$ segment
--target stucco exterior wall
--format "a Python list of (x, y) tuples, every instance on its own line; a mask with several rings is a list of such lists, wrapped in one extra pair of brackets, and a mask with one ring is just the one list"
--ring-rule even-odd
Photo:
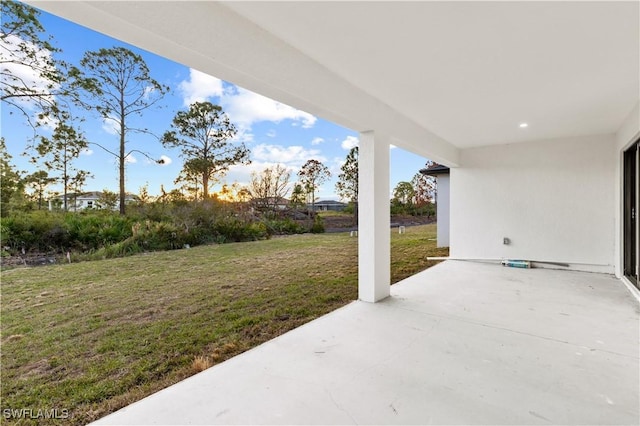
[[(571, 269), (613, 273), (615, 269), (616, 217), (615, 193), (617, 153), (614, 134), (551, 140), (469, 149), (461, 151), (461, 167), (451, 169), (451, 256), (467, 258), (502, 258), (565, 262), (571, 264)], [(505, 237), (511, 240), (509, 245), (502, 244)]]
[(436, 177), (437, 187), (436, 199), (437, 209), (437, 247), (449, 247), (450, 243), (450, 181), (450, 176), (447, 174), (443, 174)]

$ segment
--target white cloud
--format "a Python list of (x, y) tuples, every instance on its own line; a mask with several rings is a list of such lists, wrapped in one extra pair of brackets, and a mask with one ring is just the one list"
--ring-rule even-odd
[(250, 128), (244, 127), (239, 127), (238, 126), (236, 135), (231, 139), (232, 141), (246, 143), (244, 144), (248, 144), (254, 141), (254, 134), (252, 133)]
[[(277, 162), (271, 162), (257, 161), (253, 160), (250, 165), (234, 165), (229, 168), (229, 170), (223, 180), (227, 182), (237, 182), (242, 186), (248, 185), (251, 180), (251, 174), (254, 172), (259, 173), (268, 167), (273, 167), (277, 165)], [(291, 181), (296, 181), (296, 174), (297, 170), (293, 168), (284, 166), (291, 172)]]
[[(158, 158), (153, 158), (156, 156), (149, 156), (145, 155), (143, 160), (145, 165), (155, 165), (166, 166), (170, 164), (172, 164), (173, 160), (169, 157), (166, 155), (162, 155)], [(133, 163), (137, 162), (135, 158), (133, 162), (131, 163)]]
[(349, 150), (357, 146), (359, 141), (357, 137), (351, 136), (347, 136), (341, 143), (341, 147), (346, 150)]
[(154, 86), (150, 85), (145, 87), (143, 96), (144, 96), (145, 99), (148, 99), (156, 90), (156, 88)]
[(51, 132), (53, 132), (59, 123), (58, 119), (49, 115), (46, 115), (40, 118), (38, 113), (34, 118), (35, 121), (41, 126), (45, 129)]
[[(9, 35), (0, 40), (0, 60), (2, 63), (4, 84), (24, 86), (38, 93), (50, 93), (51, 90), (56, 90), (58, 86), (48, 79), (42, 77), (41, 73), (38, 69), (45, 71), (53, 71), (55, 67), (50, 67), (47, 62), (51, 60), (51, 52), (44, 49), (40, 49), (36, 46), (23, 40), (15, 35)], [(36, 105), (31, 97), (21, 97), (13, 99), (23, 107), (33, 110)], [(25, 51), (36, 51), (35, 58), (28, 58), (24, 52)], [(52, 101), (54, 97), (50, 96), (49, 101)], [(30, 66), (24, 64), (34, 64)]]
[[(265, 121), (279, 123), (285, 120), (292, 120), (291, 126), (301, 126), (305, 128), (312, 128), (318, 118), (310, 114), (245, 89), (232, 85), (224, 85), (222, 80), (208, 75), (194, 69), (190, 69), (190, 78), (179, 83), (178, 90), (183, 95), (183, 104), (187, 106), (196, 101), (213, 101), (212, 98), (219, 98), (215, 101), (220, 105), (240, 131), (249, 134), (254, 123)], [(275, 137), (275, 131), (273, 135), (269, 137)]]
[(80, 155), (90, 156), (93, 155), (94, 151), (88, 148), (84, 148), (86, 149), (81, 150)]
[(247, 165), (237, 165), (231, 166), (224, 180), (228, 182), (235, 181), (244, 185), (250, 181), (252, 172), (258, 173), (268, 167), (279, 165), (283, 166), (290, 171), (291, 175), (290, 180), (292, 184), (297, 181), (297, 173), (303, 164), (310, 159), (316, 159), (324, 163), (328, 160), (322, 155), (319, 150), (311, 149), (307, 149), (301, 146), (291, 146), (287, 147), (279, 145), (260, 144), (252, 148), (251, 154), (252, 160), (251, 164)]
[(329, 166), (330, 172), (336, 177), (342, 172), (341, 168), (346, 162), (346, 157), (334, 157), (331, 162)]
[(258, 173), (269, 167), (274, 167), (278, 165), (282, 166), (286, 169), (291, 173), (291, 180), (295, 180), (298, 168), (293, 166), (289, 166), (278, 162), (260, 161), (252, 161), (252, 163), (248, 165), (235, 165), (230, 167), (230, 171), (226, 179), (227, 181), (232, 174), (235, 180), (238, 180), (237, 177), (243, 177), (242, 181), (250, 182), (251, 173), (254, 172)]
[(293, 120), (294, 124), (300, 124), (304, 128), (311, 128), (315, 123), (316, 117), (312, 115), (242, 88), (236, 88), (236, 90), (227, 90), (221, 97), (220, 102), (223, 109), (229, 116), (231, 121), (241, 126), (249, 127), (254, 123), (262, 121), (269, 121), (277, 123), (287, 119)]
[(286, 147), (279, 145), (260, 144), (252, 148), (252, 158), (257, 161), (277, 163), (283, 164), (287, 166), (300, 167), (307, 161), (310, 159), (316, 159), (322, 162), (326, 161), (326, 159), (319, 150), (311, 149), (307, 149), (301, 146), (290, 146)]
[(277, 136), (277, 132), (273, 129), (269, 130), (266, 134), (266, 136), (271, 137), (269, 138), (273, 138)]
[(298, 179), (297, 173), (305, 162), (313, 158), (326, 164), (327, 159), (321, 155), (320, 151), (315, 149), (307, 149), (301, 146), (287, 146), (277, 145), (261, 144), (251, 148), (251, 164), (247, 165), (235, 165), (230, 167), (228, 172), (224, 179), (227, 182), (237, 182), (243, 185), (247, 185), (251, 180), (251, 173), (254, 172), (258, 173), (267, 168), (279, 165), (284, 166), (291, 174), (290, 182), (292, 186)]
[(317, 137), (313, 139), (312, 138), (311, 145), (318, 145), (324, 142), (325, 141), (324, 139), (320, 137)]
[(184, 80), (178, 84), (178, 91), (183, 95), (183, 105), (188, 106), (193, 103), (206, 101), (213, 97), (220, 97), (223, 93), (223, 85), (222, 80), (191, 68), (189, 80)]
[(111, 135), (118, 135), (119, 133), (119, 124), (115, 119), (111, 118), (103, 118), (102, 121), (103, 121), (102, 128), (105, 132)]
[(125, 163), (130, 164), (134, 164), (138, 162), (137, 158), (132, 154), (129, 154), (125, 159)]

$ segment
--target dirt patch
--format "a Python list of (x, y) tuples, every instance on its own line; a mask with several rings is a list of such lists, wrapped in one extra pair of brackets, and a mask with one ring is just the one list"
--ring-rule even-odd
[[(354, 225), (354, 220), (352, 216), (343, 215), (329, 216), (323, 217), (325, 228), (325, 232), (343, 232), (357, 230), (357, 226)], [(413, 226), (430, 224), (436, 221), (434, 217), (422, 216), (398, 215), (392, 215), (390, 219), (391, 227), (406, 226)]]
[(357, 226), (354, 225), (354, 218), (351, 216), (343, 215), (337, 216), (327, 216), (323, 217), (323, 220), (325, 228), (325, 232), (341, 232), (353, 230), (357, 229)]
[(9, 342), (22, 339), (24, 336), (21, 334), (14, 334), (16, 335), (12, 335), (6, 338), (4, 343), (9, 343)]
[(391, 227), (404, 226), (415, 226), (436, 223), (435, 217), (429, 216), (422, 216), (400, 215), (392, 215), (390, 221), (391, 223)]
[(42, 359), (34, 363), (29, 364), (23, 367), (24, 372), (25, 371), (24, 375), (28, 377), (34, 375), (43, 375), (47, 373), (51, 368), (50, 364), (48, 359)]
[(7, 256), (0, 257), (0, 266), (4, 269), (29, 266), (44, 266), (56, 264), (63, 262), (64, 258), (63, 256), (40, 253), (35, 253), (31, 254)]

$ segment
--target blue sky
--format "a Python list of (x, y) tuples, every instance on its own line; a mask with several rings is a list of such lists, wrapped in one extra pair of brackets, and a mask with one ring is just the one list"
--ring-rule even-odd
[[(251, 151), (252, 164), (248, 166), (236, 166), (212, 189), (217, 191), (223, 183), (244, 185), (248, 182), (251, 173), (279, 163), (289, 167), (294, 182), (297, 170), (309, 159), (321, 160), (332, 172), (332, 178), (321, 187), (317, 195), (321, 199), (336, 199), (335, 186), (340, 167), (351, 147), (357, 144), (358, 133), (302, 111), (290, 107), (198, 71), (147, 52), (49, 14), (42, 12), (39, 19), (53, 39), (54, 45), (62, 50), (58, 58), (77, 65), (86, 51), (122, 46), (129, 48), (143, 57), (155, 79), (171, 88), (170, 93), (161, 101), (162, 108), (146, 110), (140, 122), (158, 135), (169, 129), (171, 120), (177, 111), (185, 109), (190, 102), (206, 100), (221, 106), (239, 130), (238, 139), (243, 141)], [(183, 166), (178, 150), (165, 148), (153, 137), (133, 133), (128, 139), (127, 150), (137, 149), (148, 153), (152, 158), (165, 158), (165, 165), (157, 165), (137, 153), (133, 154), (126, 170), (126, 187), (128, 192), (137, 193), (142, 186), (148, 185), (149, 194), (158, 195), (162, 184), (168, 190), (175, 188), (174, 181)], [(94, 144), (74, 163), (77, 168), (91, 171), (94, 177), (88, 180), (84, 191), (108, 189), (116, 192), (118, 186), (118, 175), (115, 159)], [(20, 114), (9, 114), (9, 108), (2, 104), (1, 133), (18, 169), (32, 172), (41, 168), (29, 162), (29, 158), (21, 155), (34, 133)], [(390, 190), (400, 181), (408, 181), (424, 166), (426, 159), (398, 148), (392, 148)], [(118, 138), (101, 119), (88, 115), (80, 127), (89, 141), (98, 143), (112, 150), (117, 150)], [(40, 134), (50, 136), (50, 130), (41, 127)]]

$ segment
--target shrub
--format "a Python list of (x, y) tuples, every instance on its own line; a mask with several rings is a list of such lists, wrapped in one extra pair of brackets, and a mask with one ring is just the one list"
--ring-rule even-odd
[(14, 213), (9, 216), (0, 219), (0, 224), (2, 231), (0, 235), (1, 244), (3, 247), (7, 246), (14, 250), (23, 250), (27, 252), (36, 250), (41, 251), (62, 250), (58, 244), (64, 244), (68, 241), (65, 232), (62, 216), (59, 214), (46, 211), (31, 211), (33, 212)]
[(246, 222), (234, 217), (227, 217), (219, 220), (214, 224), (214, 232), (213, 237), (224, 242), (232, 241), (237, 242), (246, 241), (250, 241), (267, 238), (268, 234), (266, 225), (260, 222)]
[(136, 222), (132, 227), (132, 241), (136, 243), (141, 249), (154, 251), (155, 250), (166, 250), (180, 248), (183, 246), (184, 234), (173, 224), (165, 222), (152, 222), (148, 220), (144, 222)]
[(354, 202), (349, 202), (347, 206), (343, 209), (343, 213), (349, 214), (353, 214), (355, 209), (355, 205)]
[(71, 249), (82, 251), (95, 250), (124, 240), (131, 236), (131, 220), (111, 212), (93, 212), (71, 213), (39, 211), (13, 215), (1, 219), (2, 231), (0, 238), (2, 245), (20, 251), (24, 248), (25, 252), (34, 251), (48, 251), (63, 252)]
[(305, 233), (305, 227), (300, 224), (289, 218), (286, 218), (282, 220), (271, 220), (265, 222), (266, 227), (271, 233), (279, 235), (296, 234)]
[(275, 220), (268, 226), (252, 217), (241, 217), (219, 202), (208, 200), (203, 202), (186, 203), (149, 203), (132, 210), (130, 215), (122, 216), (115, 212), (104, 210), (69, 212), (34, 211), (25, 213), (15, 213), (0, 219), (0, 243), (2, 247), (7, 246), (14, 251), (52, 251), (61, 252), (72, 251), (75, 259), (96, 259), (123, 256), (141, 252), (182, 248), (186, 243), (192, 246), (213, 242), (219, 243), (249, 241), (268, 238), (273, 233), (303, 233), (303, 228), (291, 219)]
[(269, 233), (265, 224), (261, 222), (252, 222), (254, 223), (249, 223), (247, 231), (247, 235), (249, 239), (254, 241), (256, 240), (265, 239), (269, 237)]
[(122, 257), (139, 253), (143, 252), (143, 249), (131, 238), (127, 239), (127, 240), (110, 245), (103, 248), (95, 253), (95, 256), (99, 258), (109, 258)]
[(114, 212), (106, 211), (92, 211), (94, 212), (71, 213), (67, 213), (65, 217), (65, 223), (71, 240), (76, 248), (82, 251), (91, 250), (95, 250), (119, 242), (124, 241), (132, 235), (131, 227), (134, 221), (130, 218), (122, 216)]
[(424, 216), (431, 217), (435, 216), (436, 211), (435, 206), (433, 203), (427, 203), (415, 208), (414, 214), (418, 216)]
[(324, 222), (321, 216), (317, 215), (316, 215), (314, 219), (314, 222), (310, 230), (313, 233), (324, 233), (325, 231)]

